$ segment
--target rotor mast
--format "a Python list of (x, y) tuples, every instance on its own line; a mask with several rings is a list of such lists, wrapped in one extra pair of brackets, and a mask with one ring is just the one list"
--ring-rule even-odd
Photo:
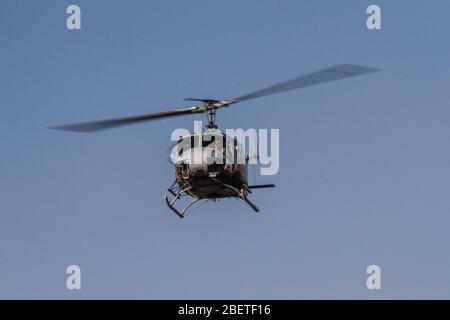
[(217, 129), (217, 125), (215, 125), (216, 114), (217, 108), (212, 105), (208, 105), (207, 107), (206, 114), (208, 123), (207, 128), (210, 129)]

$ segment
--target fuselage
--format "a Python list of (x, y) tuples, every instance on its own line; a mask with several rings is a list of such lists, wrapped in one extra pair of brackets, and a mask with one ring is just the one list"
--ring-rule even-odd
[(194, 197), (202, 199), (206, 198), (211, 199), (235, 196), (236, 190), (240, 190), (247, 187), (247, 161), (245, 155), (245, 151), (235, 138), (229, 137), (217, 130), (210, 129), (204, 132), (192, 134), (187, 136), (180, 137), (175, 148), (172, 152), (172, 161), (175, 167), (176, 182), (184, 189), (188, 188), (187, 193)]

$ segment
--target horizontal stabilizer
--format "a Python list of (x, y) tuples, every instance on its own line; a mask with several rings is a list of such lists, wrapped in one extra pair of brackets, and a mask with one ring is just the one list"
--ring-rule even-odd
[(273, 184), (264, 184), (262, 185), (256, 185), (248, 186), (249, 189), (256, 189), (269, 188), (273, 188), (276, 186)]

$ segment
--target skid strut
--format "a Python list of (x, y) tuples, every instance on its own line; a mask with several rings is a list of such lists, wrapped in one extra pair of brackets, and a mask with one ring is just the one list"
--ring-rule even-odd
[[(189, 183), (185, 183), (182, 187), (175, 181), (168, 190), (174, 197), (171, 201), (166, 195), (164, 198), (168, 207), (174, 212), (176, 213), (179, 218), (184, 218), (186, 213), (190, 207), (201, 200), (201, 198), (195, 197), (181, 210), (179, 210), (175, 207), (175, 203), (183, 196), (193, 196), (189, 192), (192, 188)], [(274, 185), (261, 185), (251, 186), (243, 185), (242, 189), (240, 190), (233, 186), (225, 183), (213, 177), (209, 178), (216, 183), (221, 185), (231, 190), (235, 193), (234, 197), (241, 200), (251, 207), (255, 212), (259, 212), (259, 208), (248, 198), (248, 194), (252, 193), (251, 189), (266, 188), (274, 187)], [(207, 201), (210, 199), (202, 199)]]
[(192, 205), (201, 200), (202, 199), (196, 198), (195, 198), (187, 205), (180, 211), (174, 207), (174, 204), (179, 198), (176, 197), (171, 201), (170, 202), (167, 196), (164, 196), (165, 200), (169, 208), (175, 212), (180, 218), (184, 218), (186, 212)]
[(166, 195), (164, 198), (168, 207), (177, 214), (180, 218), (184, 218), (186, 212), (190, 207), (201, 199), (194, 197), (180, 212), (174, 205), (174, 204), (192, 188), (191, 186), (187, 185), (183, 187), (178, 186), (176, 181), (175, 181), (168, 190), (174, 197), (171, 201), (170, 201)]
[(248, 195), (249, 191), (251, 194), (251, 190), (247, 188), (244, 187), (243, 189), (239, 190), (236, 188), (232, 186), (214, 178), (210, 178), (214, 181), (236, 192), (236, 197), (242, 200), (250, 206), (255, 212), (259, 212), (259, 208), (252, 202), (248, 199)]

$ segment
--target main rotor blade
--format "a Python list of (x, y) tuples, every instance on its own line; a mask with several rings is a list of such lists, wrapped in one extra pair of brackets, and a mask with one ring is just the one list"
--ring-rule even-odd
[(176, 110), (145, 115), (134, 116), (130, 117), (121, 118), (105, 120), (89, 122), (72, 124), (60, 126), (50, 127), (50, 129), (62, 130), (66, 131), (85, 132), (91, 132), (114, 128), (116, 127), (134, 124), (151, 120), (176, 116), (192, 114), (196, 113), (203, 112), (199, 107), (191, 107), (191, 108)]
[(338, 80), (380, 71), (380, 69), (356, 65), (344, 64), (337, 65), (324, 69), (280, 83), (239, 97), (231, 100), (232, 103), (235, 103), (260, 97), (271, 95), (302, 88), (319, 84)]

